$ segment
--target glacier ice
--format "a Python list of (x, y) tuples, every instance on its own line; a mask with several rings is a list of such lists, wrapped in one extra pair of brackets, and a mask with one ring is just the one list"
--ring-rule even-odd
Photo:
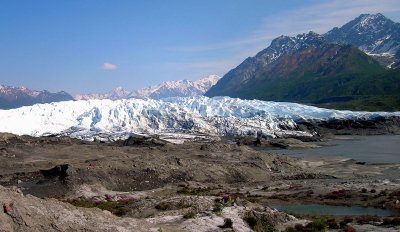
[(40, 136), (51, 135), (64, 135), (91, 140), (97, 137), (119, 138), (128, 136), (132, 134), (199, 134), (216, 135), (239, 134), (253, 134), (259, 132), (273, 136), (284, 134), (296, 134), (311, 135), (304, 132), (296, 131), (296, 121), (301, 120), (354, 119), (366, 119), (381, 116), (400, 116), (400, 112), (393, 113), (379, 112), (358, 112), (331, 110), (293, 103), (273, 102), (254, 100), (243, 100), (235, 98), (223, 97), (208, 98), (202, 97), (168, 98), (158, 100), (146, 99), (105, 100), (69, 101), (46, 104), (40, 104), (8, 110), (0, 110), (0, 132), (7, 132), (22, 135)]

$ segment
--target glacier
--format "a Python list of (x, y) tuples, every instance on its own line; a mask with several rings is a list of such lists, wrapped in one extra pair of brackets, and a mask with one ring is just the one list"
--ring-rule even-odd
[(237, 98), (221, 97), (210, 98), (202, 96), (196, 97), (187, 97), (167, 98), (158, 100), (142, 99), (69, 101), (35, 105), (8, 110), (0, 110), (0, 132), (6, 132), (19, 135), (42, 136), (68, 136), (88, 140), (100, 139), (105, 140), (112, 140), (124, 138), (134, 134), (159, 135), (197, 135), (201, 134), (210, 136), (254, 134), (260, 133), (274, 137), (289, 134), (313, 136), (306, 132), (296, 130), (296, 122), (309, 120), (350, 119), (371, 119), (377, 117), (400, 116), (400, 112), (389, 113), (385, 112), (359, 112), (332, 110), (294, 103), (274, 102), (255, 100), (242, 100)]

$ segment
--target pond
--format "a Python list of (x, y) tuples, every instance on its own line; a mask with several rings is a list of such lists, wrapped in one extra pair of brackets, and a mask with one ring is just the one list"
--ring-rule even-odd
[(349, 158), (361, 162), (365, 162), (369, 164), (387, 164), (400, 163), (400, 135), (382, 135), (378, 136), (339, 136), (337, 140), (333, 140), (328, 142), (322, 142), (317, 144), (324, 146), (320, 148), (306, 149), (281, 149), (268, 150), (266, 151), (271, 152), (288, 155), (292, 157), (305, 158), (311, 157), (330, 158)]
[(300, 214), (328, 215), (340, 215), (353, 216), (370, 215), (374, 215), (382, 217), (395, 216), (400, 216), (399, 212), (388, 209), (382, 209), (370, 207), (365, 207), (351, 206), (353, 207), (339, 206), (323, 205), (315, 204), (296, 204), (292, 205), (272, 206), (272, 207), (280, 211), (285, 211)]

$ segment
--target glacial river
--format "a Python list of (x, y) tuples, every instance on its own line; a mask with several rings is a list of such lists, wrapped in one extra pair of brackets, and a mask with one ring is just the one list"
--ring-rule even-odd
[(292, 157), (305, 158), (311, 157), (332, 158), (350, 158), (360, 162), (364, 162), (372, 164), (400, 163), (400, 135), (382, 135), (378, 136), (339, 136), (338, 139), (327, 142), (316, 143), (324, 147), (311, 149), (281, 149), (267, 150), (276, 153), (288, 155)]
[(394, 210), (387, 209), (383, 209), (368, 207), (360, 207), (354, 206), (352, 207), (340, 206), (322, 205), (316, 204), (293, 204), (295, 205), (272, 206), (280, 211), (284, 211), (302, 214), (328, 215), (349, 215), (353, 216), (370, 215), (374, 215), (382, 217), (399, 216), (399, 212)]

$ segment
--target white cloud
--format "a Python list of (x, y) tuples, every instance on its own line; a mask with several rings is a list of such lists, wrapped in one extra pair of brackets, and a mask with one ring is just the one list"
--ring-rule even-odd
[(113, 70), (118, 69), (118, 66), (110, 63), (104, 63), (101, 67), (102, 69), (109, 70)]

